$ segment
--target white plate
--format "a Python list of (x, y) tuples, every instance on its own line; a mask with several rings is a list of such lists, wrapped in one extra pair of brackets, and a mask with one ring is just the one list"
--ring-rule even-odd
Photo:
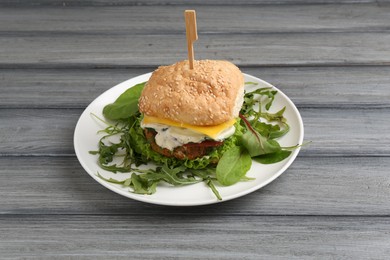
[[(98, 172), (107, 178), (124, 179), (129, 177), (131, 173), (119, 173), (115, 174), (101, 169), (97, 163), (97, 155), (92, 155), (88, 152), (92, 150), (97, 150), (98, 142), (102, 135), (96, 133), (100, 130), (105, 128), (106, 126), (91, 116), (91, 112), (103, 119), (102, 110), (104, 106), (115, 101), (117, 97), (127, 89), (139, 83), (147, 81), (152, 73), (148, 73), (128, 80), (113, 87), (102, 94), (89, 105), (82, 114), (77, 123), (74, 134), (74, 146), (77, 157), (83, 167), (92, 178), (105, 187), (123, 196), (148, 203), (166, 205), (183, 206), (202, 205), (216, 203), (220, 202), (206, 184), (202, 183), (180, 187), (174, 187), (167, 184), (158, 185), (156, 194), (150, 195), (145, 195), (135, 194), (130, 191), (130, 188), (119, 185), (106, 182), (97, 176)], [(255, 178), (255, 180), (242, 182), (226, 187), (215, 184), (218, 190), (223, 199), (222, 201), (226, 201), (243, 196), (256, 190), (266, 185), (271, 182), (283, 173), (291, 164), (299, 153), (300, 148), (294, 150), (288, 158), (278, 163), (267, 165), (260, 164), (254, 161), (250, 170), (246, 176)], [(304, 130), (302, 120), (298, 110), (290, 99), (282, 92), (270, 84), (262, 80), (252, 76), (245, 74), (245, 81), (257, 82), (258, 86), (250, 85), (245, 89), (250, 90), (263, 87), (272, 87), (279, 91), (275, 99), (270, 111), (275, 112), (286, 106), (286, 110), (284, 114), (290, 126), (290, 131), (277, 141), (284, 147), (293, 146), (302, 143)]]

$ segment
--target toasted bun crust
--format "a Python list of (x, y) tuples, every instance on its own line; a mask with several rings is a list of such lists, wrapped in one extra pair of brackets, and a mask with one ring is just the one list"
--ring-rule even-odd
[(153, 72), (143, 91), (139, 100), (139, 108), (140, 112), (150, 116), (169, 119), (177, 122), (181, 122), (193, 125), (199, 125), (203, 126), (212, 125), (217, 125), (237, 117), (243, 102), (244, 86), (244, 77), (240, 70), (233, 64), (227, 61), (211, 60), (200, 60), (194, 61), (194, 70), (189, 70), (189, 62), (185, 60), (169, 66), (161, 66)]

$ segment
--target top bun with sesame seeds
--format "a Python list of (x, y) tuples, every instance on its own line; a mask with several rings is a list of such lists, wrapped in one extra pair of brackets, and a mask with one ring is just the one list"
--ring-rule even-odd
[(161, 66), (156, 70), (152, 74), (145, 86), (139, 100), (139, 108), (140, 112), (148, 116), (173, 120), (177, 122), (200, 126), (208, 126), (217, 125), (228, 121), (238, 116), (240, 110), (243, 102), (244, 88), (244, 77), (238, 67), (228, 61), (216, 60), (194, 60), (194, 69), (189, 69), (189, 62), (185, 60), (169, 66)]

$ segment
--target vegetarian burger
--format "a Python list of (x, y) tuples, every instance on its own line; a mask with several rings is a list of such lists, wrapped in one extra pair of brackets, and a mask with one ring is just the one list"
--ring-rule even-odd
[(167, 157), (174, 157), (180, 160), (193, 159), (205, 156), (212, 151), (223, 145), (225, 140), (235, 133), (235, 123), (243, 102), (244, 90), (244, 77), (240, 70), (233, 64), (227, 61), (213, 60), (200, 60), (194, 61), (194, 68), (190, 69), (189, 62), (185, 60), (169, 66), (161, 66), (152, 73), (141, 94), (139, 101), (139, 110), (143, 116), (141, 126), (147, 140), (154, 151)]

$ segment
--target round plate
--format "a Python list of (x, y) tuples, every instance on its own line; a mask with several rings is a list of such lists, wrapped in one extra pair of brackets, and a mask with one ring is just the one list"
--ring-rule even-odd
[[(129, 88), (139, 83), (147, 81), (152, 73), (148, 73), (128, 80), (113, 87), (102, 94), (91, 103), (85, 110), (80, 117), (77, 123), (74, 134), (74, 146), (77, 157), (83, 167), (92, 178), (105, 187), (123, 196), (144, 202), (163, 205), (186, 206), (211, 204), (220, 202), (206, 184), (201, 183), (179, 187), (174, 187), (167, 184), (162, 184), (157, 187), (157, 192), (152, 195), (142, 195), (132, 193), (130, 188), (119, 185), (106, 182), (97, 176), (97, 172), (106, 178), (113, 178), (119, 180), (128, 178), (132, 173), (119, 173), (115, 174), (104, 170), (99, 167), (97, 163), (97, 155), (91, 155), (88, 151), (98, 150), (98, 141), (103, 135), (96, 133), (107, 126), (98, 120), (91, 115), (92, 113), (103, 119), (102, 111), (104, 106), (115, 101), (119, 95)], [(283, 173), (291, 164), (299, 153), (300, 148), (296, 148), (289, 157), (282, 161), (274, 164), (264, 165), (253, 161), (251, 169), (248, 171), (247, 176), (255, 179), (250, 181), (240, 182), (228, 187), (219, 185), (215, 182), (216, 186), (224, 202), (225, 201), (240, 197), (256, 190), (266, 185), (271, 182)], [(301, 117), (298, 110), (290, 99), (283, 93), (275, 87), (268, 83), (262, 80), (252, 76), (244, 74), (246, 82), (255, 82), (259, 85), (247, 85), (245, 90), (250, 91), (258, 88), (267, 87), (271, 87), (278, 91), (273, 104), (269, 112), (276, 112), (286, 106), (286, 110), (284, 114), (290, 127), (290, 131), (284, 136), (278, 140), (281, 146), (286, 147), (302, 144), (304, 131)]]

